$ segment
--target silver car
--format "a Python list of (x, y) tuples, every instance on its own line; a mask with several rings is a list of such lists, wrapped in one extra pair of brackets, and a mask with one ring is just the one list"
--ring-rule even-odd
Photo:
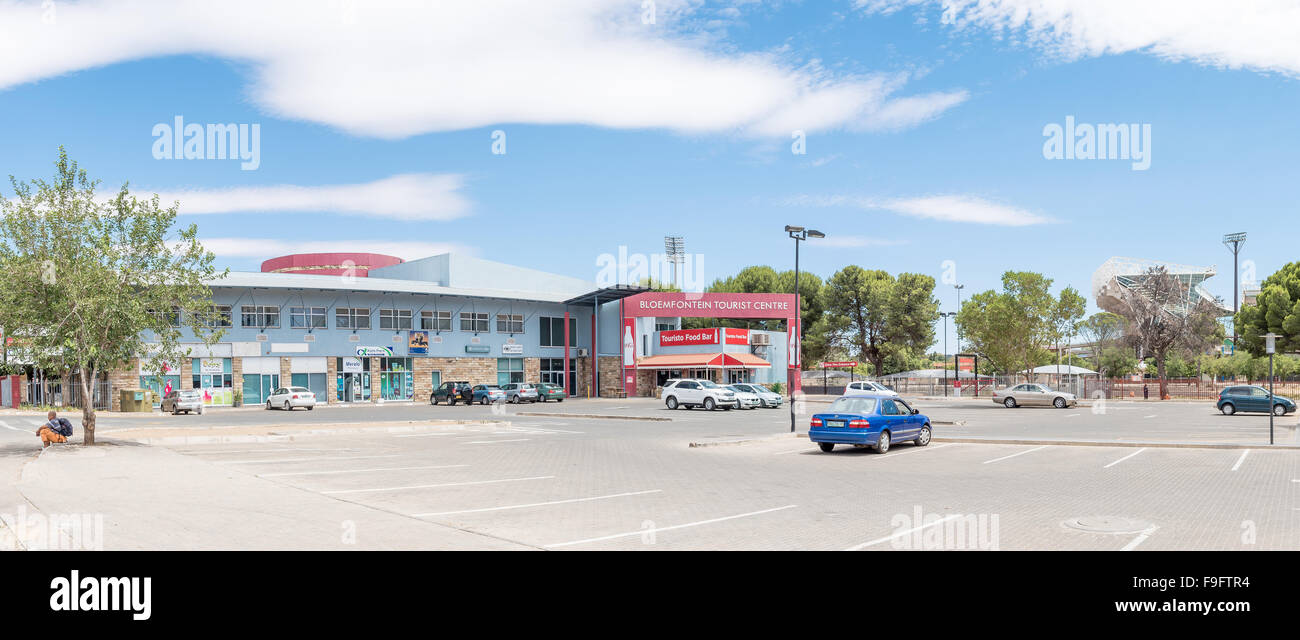
[(204, 408), (202, 393), (197, 390), (173, 390), (164, 397), (161, 403), (160, 410), (165, 413), (169, 412), (177, 416), (182, 412), (188, 414), (192, 413), (203, 414)]
[(1076, 406), (1078, 402), (1076, 396), (1071, 393), (1055, 391), (1045, 385), (1033, 383), (1026, 383), (1009, 388), (996, 390), (993, 395), (992, 401), (1008, 408), (1014, 408), (1020, 406), (1051, 406), (1062, 409)]
[(533, 383), (512, 383), (501, 386), (501, 389), (504, 393), (506, 402), (517, 404), (524, 401), (531, 402), (536, 402), (538, 399), (538, 393), (536, 387)]
[(783, 405), (784, 400), (784, 396), (775, 392), (763, 385), (752, 383), (738, 383), (730, 386), (755, 395), (759, 398), (761, 408), (777, 408)]
[(736, 384), (732, 384), (724, 387), (733, 391), (736, 399), (736, 407), (742, 409), (754, 409), (761, 406), (762, 402), (758, 395), (743, 388)]

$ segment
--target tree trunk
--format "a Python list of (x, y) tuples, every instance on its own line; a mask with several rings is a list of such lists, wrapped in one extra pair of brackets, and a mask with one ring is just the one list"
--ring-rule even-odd
[(1166, 373), (1166, 365), (1164, 356), (1157, 356), (1157, 368), (1159, 380), (1159, 396), (1162, 401), (1168, 396), (1168, 383)]
[(87, 446), (95, 445), (95, 425), (96, 417), (93, 400), (94, 378), (95, 371), (93, 367), (82, 367), (80, 371), (81, 375), (80, 381), (83, 405), (82, 412), (83, 444)]

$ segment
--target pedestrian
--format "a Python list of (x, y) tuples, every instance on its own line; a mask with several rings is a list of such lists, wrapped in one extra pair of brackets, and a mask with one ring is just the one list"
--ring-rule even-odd
[(1149, 388), (1147, 384), (1144, 384), (1143, 388), (1144, 400), (1150, 399), (1149, 398)]
[(37, 429), (36, 433), (42, 440), (43, 448), (47, 447), (52, 443), (66, 443), (68, 437), (72, 435), (72, 424), (65, 418), (58, 418), (56, 411), (49, 411), (47, 414), (47, 422), (43, 424)]

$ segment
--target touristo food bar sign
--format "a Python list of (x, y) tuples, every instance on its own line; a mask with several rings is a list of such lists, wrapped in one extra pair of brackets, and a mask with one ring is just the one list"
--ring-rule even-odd
[(625, 300), (624, 315), (637, 316), (743, 318), (789, 318), (795, 315), (795, 296), (791, 294), (700, 293), (648, 292), (629, 297)]
[[(719, 328), (706, 328), (704, 329), (661, 331), (659, 338), (660, 346), (713, 345), (719, 344)], [(726, 339), (726, 344), (741, 345), (748, 344), (749, 340), (748, 330), (735, 328), (724, 328)]]

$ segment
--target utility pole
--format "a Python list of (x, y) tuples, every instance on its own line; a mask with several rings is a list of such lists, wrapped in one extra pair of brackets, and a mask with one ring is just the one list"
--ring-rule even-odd
[(943, 319), (944, 323), (944, 336), (943, 341), (944, 347), (943, 370), (944, 380), (943, 384), (944, 388), (944, 396), (947, 397), (949, 393), (948, 387), (947, 370), (947, 359), (948, 355), (947, 340), (947, 319), (953, 316), (955, 321), (956, 312), (941, 312), (940, 315)]
[[(954, 314), (960, 312), (962, 302), (961, 301), (961, 291), (965, 285), (961, 284), (954, 284), (957, 294), (957, 310)], [(956, 351), (961, 353), (960, 333), (958, 327), (956, 337)]]
[(1239, 277), (1239, 271), (1238, 258), (1240, 250), (1246, 239), (1246, 232), (1238, 232), (1224, 235), (1222, 241), (1225, 246), (1232, 252), (1234, 260), (1233, 277), (1234, 284), (1233, 293), (1233, 350), (1234, 354), (1238, 339), (1235, 322), (1235, 317), (1238, 311), (1239, 301), (1238, 283)]
[[(802, 309), (799, 285), (799, 244), (809, 238), (824, 238), (825, 234), (816, 230), (807, 229), (803, 227), (787, 225), (785, 229), (789, 237), (795, 241), (795, 287), (796, 305), (793, 326), (787, 326), (787, 334), (794, 331), (802, 331)], [(794, 391), (794, 385), (790, 384), (790, 433), (796, 433), (796, 415)], [(794, 362), (788, 364), (799, 364), (798, 352), (794, 351), (788, 355)], [(795, 376), (802, 376), (802, 366), (795, 368)], [(801, 336), (798, 341), (794, 343), (798, 350), (802, 348)], [(787, 343), (796, 340), (795, 336), (787, 335)]]

